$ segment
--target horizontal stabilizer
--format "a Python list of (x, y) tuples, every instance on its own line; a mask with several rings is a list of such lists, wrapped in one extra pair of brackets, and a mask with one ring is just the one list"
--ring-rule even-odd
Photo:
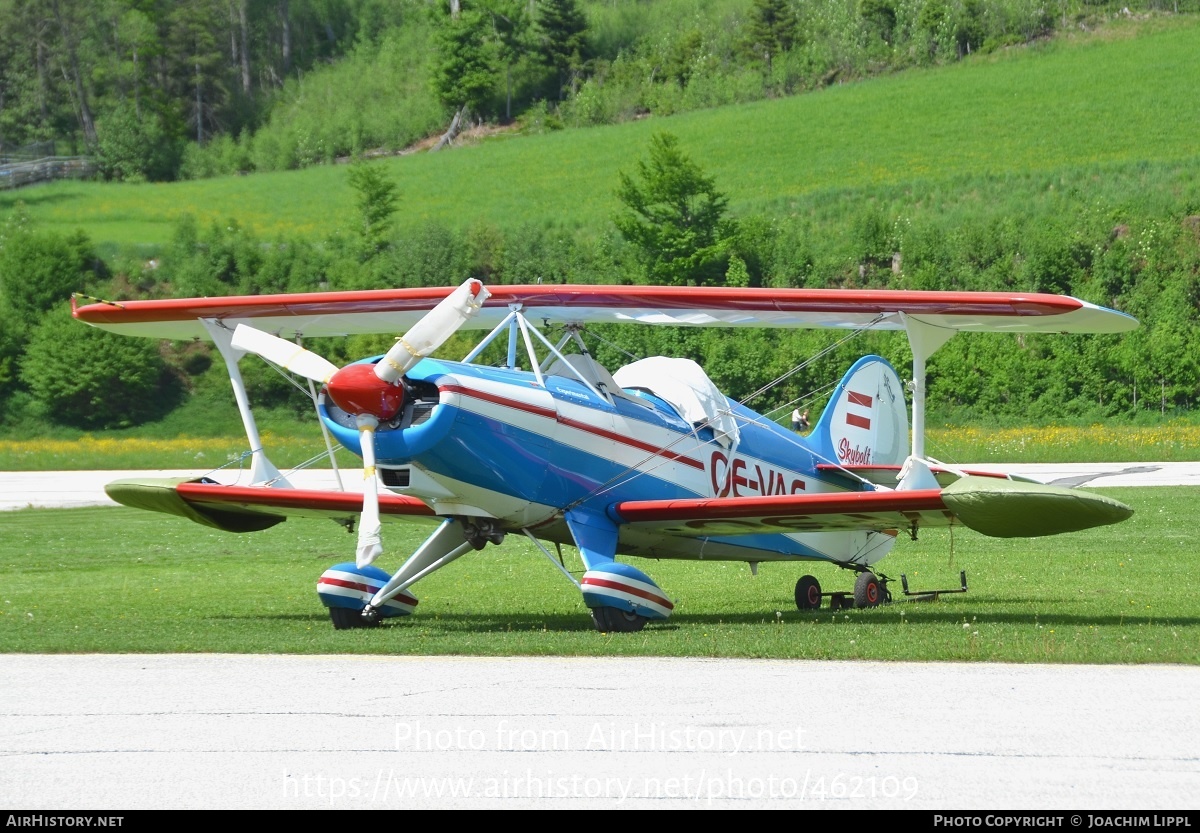
[(1125, 504), (1091, 491), (987, 477), (967, 476), (942, 489), (942, 498), (945, 504), (964, 525), (982, 534), (994, 537), (1038, 537), (1077, 531), (1122, 521), (1130, 517), (1134, 511)]
[[(817, 471), (823, 474), (841, 474), (859, 478), (873, 484), (890, 488), (896, 488), (902, 467), (897, 465), (888, 466), (878, 465), (840, 465), (823, 463), (816, 466)], [(965, 476), (971, 476), (1006, 479), (1024, 482), (1039, 483), (1042, 482), (1025, 476), (995, 472), (951, 469), (932, 465), (928, 467), (940, 487), (945, 487)]]

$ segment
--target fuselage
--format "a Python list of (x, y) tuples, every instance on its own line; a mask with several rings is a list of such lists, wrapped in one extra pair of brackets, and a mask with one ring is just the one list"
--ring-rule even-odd
[[(624, 501), (807, 494), (844, 490), (848, 485), (817, 473), (818, 460), (806, 440), (743, 406), (728, 402), (739, 423), (740, 438), (734, 447), (719, 441), (708, 427), (698, 429), (683, 419), (672, 405), (647, 390), (631, 389), (602, 398), (577, 379), (554, 375), (544, 377), (544, 385), (530, 372), (424, 359), (407, 373), (408, 398), (402, 413), (376, 430), (376, 456), (383, 483), (393, 491), (422, 498), (440, 515), (495, 518), (508, 531), (527, 529), (540, 538), (559, 543), (573, 543), (563, 516), (567, 509), (582, 508), (605, 514), (610, 506)], [(623, 528), (619, 532), (619, 553), (658, 558), (694, 558), (757, 561), (803, 559), (873, 562), (890, 549), (890, 536), (853, 532), (749, 535), (695, 538)], [(328, 403), (322, 407), (322, 417), (342, 444), (359, 454), (359, 438), (352, 419)]]

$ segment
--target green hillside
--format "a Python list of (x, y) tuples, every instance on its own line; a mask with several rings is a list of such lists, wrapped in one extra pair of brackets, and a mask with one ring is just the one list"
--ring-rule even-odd
[[(936, 69), (914, 70), (782, 99), (537, 135), (496, 133), (466, 146), (369, 162), (166, 184), (62, 183), (0, 194), (0, 280), (8, 294), (0, 308), (0, 430), (26, 435), (51, 424), (103, 429), (158, 420), (161, 434), (223, 431), (209, 414), (228, 411), (228, 382), (204, 346), (155, 347), (116, 362), (127, 344), (91, 343), (56, 301), (76, 289), (110, 299), (456, 284), (469, 275), (493, 282), (679, 283), (773, 287), (873, 287), (1066, 293), (1127, 312), (1143, 324), (1129, 336), (953, 339), (930, 363), (929, 404), (940, 419), (1018, 424), (1119, 419), (1151, 424), (1194, 413), (1200, 396), (1200, 118), (1195, 81), (1200, 75), (1200, 18), (1186, 16), (1129, 20), (1028, 48), (1001, 50)], [(903, 337), (872, 332), (838, 349), (821, 366), (803, 364), (830, 343), (828, 333), (649, 329), (623, 328), (595, 348), (598, 359), (615, 366), (629, 355), (681, 354), (700, 362), (720, 388), (738, 400), (787, 375), (790, 384), (772, 388), (752, 404), (763, 413), (805, 401), (861, 354), (877, 352), (903, 367), (909, 359)], [(694, 272), (671, 272), (615, 222), (621, 175), (635, 176), (666, 135), (678, 138), (677, 147), (728, 201), (727, 235)], [(375, 231), (365, 232), (352, 172), (395, 183), (398, 212)], [(255, 403), (304, 411), (289, 384), (250, 362), (247, 380)], [(333, 362), (379, 352), (388, 337), (319, 345)]]
[[(776, 215), (819, 202), (822, 194), (850, 191), (871, 195), (899, 188), (911, 195), (914, 207), (961, 180), (979, 177), (999, 182), (1036, 173), (1102, 177), (1121, 166), (1166, 163), (1179, 166), (1181, 185), (1194, 187), (1200, 144), (1200, 108), (1196, 106), (1196, 78), (1200, 78), (1200, 20), (1176, 19), (1116, 24), (1099, 35), (1072, 37), (1037, 48), (1005, 51), (937, 69), (913, 71), (790, 98), (618, 125), (517, 138), (504, 136), (448, 151), (416, 154), (380, 161), (400, 184), (399, 230), (432, 221), (454, 227), (552, 223), (599, 231), (614, 211), (617, 172), (629, 169), (655, 131), (671, 131), (728, 195), (733, 213)], [(33, 221), (46, 228), (83, 229), (97, 244), (160, 244), (167, 241), (178, 218), (189, 212), (204, 222), (233, 219), (262, 236), (301, 235), (319, 238), (337, 232), (353, 207), (343, 165), (295, 171), (166, 184), (65, 183), (0, 194), (0, 213), (23, 200)]]

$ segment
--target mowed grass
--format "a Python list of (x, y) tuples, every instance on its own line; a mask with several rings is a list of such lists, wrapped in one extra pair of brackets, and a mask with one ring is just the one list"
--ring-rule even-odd
[[(852, 574), (822, 564), (763, 564), (755, 577), (745, 564), (634, 560), (676, 601), (676, 615), (637, 634), (596, 633), (577, 590), (529, 544), (511, 535), (503, 545), (472, 554), (417, 583), (417, 614), (371, 630), (334, 631), (314, 591), (321, 571), (351, 557), (355, 539), (331, 522), (291, 520), (269, 531), (241, 536), (213, 531), (185, 521), (121, 508), (22, 511), (0, 515), (0, 652), (237, 652), (607, 656), (612, 655), (1078, 663), (1199, 663), (1200, 659), (1200, 588), (1187, 571), (1194, 554), (1193, 519), (1200, 488), (1104, 489), (1135, 508), (1133, 519), (1114, 526), (1046, 539), (989, 539), (970, 532), (927, 531), (915, 542), (903, 538), (879, 567), (894, 580), (895, 603), (875, 609), (799, 612), (793, 602), (794, 581), (805, 571), (816, 575), (827, 591), (851, 589)], [(388, 525), (381, 567), (392, 569), (425, 537), (428, 526)], [(914, 591), (957, 588), (960, 570), (966, 570), (970, 591), (923, 602), (903, 598), (898, 578), (905, 572)], [(578, 557), (566, 550), (567, 568), (579, 571)]]
[[(1170, 181), (1195, 177), (1200, 110), (1190, 104), (1200, 68), (1200, 20), (1181, 18), (1117, 23), (1098, 34), (1061, 39), (1043, 47), (1009, 50), (938, 69), (912, 71), (865, 82), (831, 87), (813, 94), (611, 126), (492, 141), (446, 153), (412, 155), (380, 162), (398, 182), (401, 201), (396, 223), (401, 232), (432, 221), (455, 227), (480, 223), (506, 227), (519, 223), (601, 229), (618, 206), (615, 194), (619, 171), (630, 172), (655, 131), (669, 131), (729, 196), (734, 213), (780, 214), (795, 210), (797, 200), (823, 194), (836, 201), (872, 188), (915, 188), (914, 193), (973, 192), (985, 176), (1004, 191), (1007, 177), (1087, 174), (1096, 189), (1123, 167), (1168, 166)], [(263, 236), (302, 235), (319, 239), (342, 229), (354, 214), (353, 192), (340, 165), (303, 170), (167, 184), (110, 184), (67, 182), (0, 194), (0, 215), (22, 200), (36, 223), (66, 231), (82, 227), (97, 244), (164, 244), (182, 214), (194, 214), (203, 224), (233, 220)]]

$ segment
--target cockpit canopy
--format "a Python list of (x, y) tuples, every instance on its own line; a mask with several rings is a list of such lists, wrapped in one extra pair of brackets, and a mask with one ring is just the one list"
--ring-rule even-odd
[(684, 420), (694, 425), (706, 424), (713, 428), (717, 441), (726, 446), (736, 445), (739, 438), (738, 427), (727, 400), (698, 364), (689, 359), (658, 356), (643, 359), (621, 367), (611, 377), (622, 388), (646, 390), (672, 405)]

